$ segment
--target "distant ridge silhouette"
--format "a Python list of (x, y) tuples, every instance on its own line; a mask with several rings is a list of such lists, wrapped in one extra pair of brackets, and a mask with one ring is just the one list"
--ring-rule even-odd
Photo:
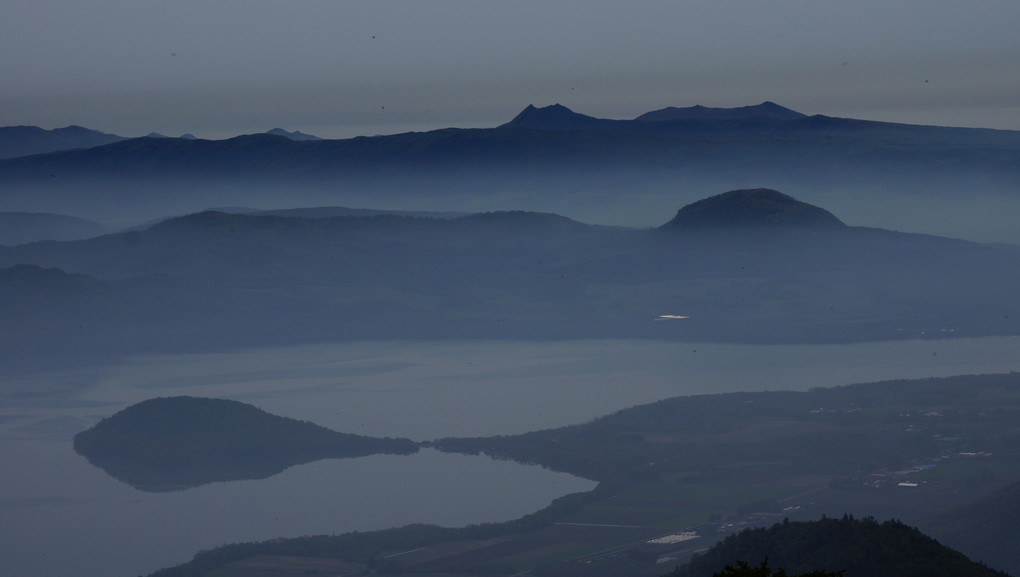
[(297, 141), (322, 140), (322, 138), (314, 135), (303, 133), (299, 131), (290, 131), (280, 128), (274, 128), (266, 132), (267, 134), (283, 136), (291, 140)]
[[(715, 126), (714, 130), (735, 130), (729, 125), (735, 122), (745, 122), (761, 123), (770, 130), (774, 130), (778, 123), (808, 118), (803, 114), (771, 102), (765, 102), (758, 105), (733, 108), (715, 108), (698, 105), (684, 108), (670, 107), (646, 113), (633, 120), (618, 120), (599, 118), (577, 113), (559, 103), (543, 107), (528, 106), (508, 123), (501, 128), (528, 128), (544, 130), (594, 130), (628, 132), (666, 132), (678, 130), (677, 122), (685, 122), (684, 130), (706, 131), (707, 126)], [(749, 128), (745, 123), (740, 129), (745, 130)], [(685, 126), (693, 122), (696, 126)]]
[(87, 148), (108, 144), (126, 139), (126, 137), (105, 133), (75, 125), (49, 130), (34, 126), (14, 126), (0, 127), (0, 159), (41, 154), (63, 150)]
[(770, 101), (766, 101), (758, 105), (730, 108), (707, 107), (699, 105), (688, 107), (669, 107), (639, 115), (635, 120), (644, 122), (659, 121), (688, 120), (727, 120), (757, 118), (766, 119), (792, 120), (806, 117), (806, 115), (784, 107)]

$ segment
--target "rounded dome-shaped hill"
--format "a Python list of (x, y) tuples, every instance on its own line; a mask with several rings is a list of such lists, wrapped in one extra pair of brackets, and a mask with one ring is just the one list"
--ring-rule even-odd
[(659, 228), (666, 230), (677, 230), (723, 228), (735, 229), (744, 228), (842, 228), (847, 226), (831, 213), (819, 207), (799, 201), (787, 195), (771, 189), (760, 188), (735, 190), (701, 200), (681, 208), (673, 219)]

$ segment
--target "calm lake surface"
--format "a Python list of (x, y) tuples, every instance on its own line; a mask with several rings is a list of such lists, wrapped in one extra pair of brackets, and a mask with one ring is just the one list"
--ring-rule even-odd
[(590, 481), (518, 464), (425, 451), (416, 455), (321, 461), (297, 467), (266, 480), (218, 483), (176, 493), (145, 493), (118, 482), (72, 452), (72, 435), (132, 403), (159, 396), (188, 395), (236, 399), (284, 416), (307, 420), (344, 432), (425, 440), (448, 436), (507, 434), (582, 422), (618, 409), (679, 395), (750, 390), (798, 390), (876, 380), (1020, 371), (1020, 339), (1006, 337), (843, 345), (724, 345), (637, 341), (501, 342), (387, 342), (323, 344), (210, 354), (139, 357), (111, 366), (73, 372), (30, 375), (0, 380), (0, 573), (10, 577), (81, 576), (129, 577), (188, 560), (196, 551), (230, 542), (375, 529), (424, 521), (449, 526), (512, 519), (541, 508), (560, 495), (592, 488)]

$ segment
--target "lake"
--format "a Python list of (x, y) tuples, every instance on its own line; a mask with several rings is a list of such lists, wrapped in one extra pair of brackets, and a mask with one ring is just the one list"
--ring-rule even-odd
[(1000, 372), (1020, 369), (1020, 338), (992, 338), (829, 345), (720, 345), (627, 340), (548, 342), (373, 342), (321, 344), (206, 354), (137, 357), (109, 367), (6, 378), (0, 383), (0, 458), (4, 463), (0, 509), (0, 553), (4, 575), (32, 577), (67, 575), (130, 577), (187, 560), (199, 550), (230, 542), (382, 528), (423, 521), (450, 526), (515, 518), (541, 508), (560, 495), (592, 488), (592, 482), (520, 464), (427, 451), (411, 456), (383, 456), (309, 463), (264, 480), (212, 484), (181, 492), (155, 494), (138, 491), (107, 476), (71, 451), (71, 436), (134, 402), (160, 396), (187, 395), (229, 398), (253, 404), (272, 413), (310, 421), (344, 432), (425, 440), (448, 436), (507, 434), (582, 422), (618, 409), (674, 396), (743, 390), (796, 390), (878, 380)]

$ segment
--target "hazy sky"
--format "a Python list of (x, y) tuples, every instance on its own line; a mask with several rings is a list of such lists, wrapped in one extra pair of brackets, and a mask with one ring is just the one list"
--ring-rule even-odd
[(0, 0), (0, 125), (30, 124), (50, 128), (76, 124), (132, 137), (154, 131), (174, 136), (187, 132), (211, 139), (281, 127), (333, 138), (457, 126), (493, 126), (506, 122), (529, 103), (541, 106), (558, 102), (586, 115), (625, 119), (665, 106), (743, 106), (771, 100), (802, 112), (916, 123), (1020, 129), (1020, 1), (926, 0), (913, 2), (792, 0), (634, 2), (564, 1), (223, 1)]

